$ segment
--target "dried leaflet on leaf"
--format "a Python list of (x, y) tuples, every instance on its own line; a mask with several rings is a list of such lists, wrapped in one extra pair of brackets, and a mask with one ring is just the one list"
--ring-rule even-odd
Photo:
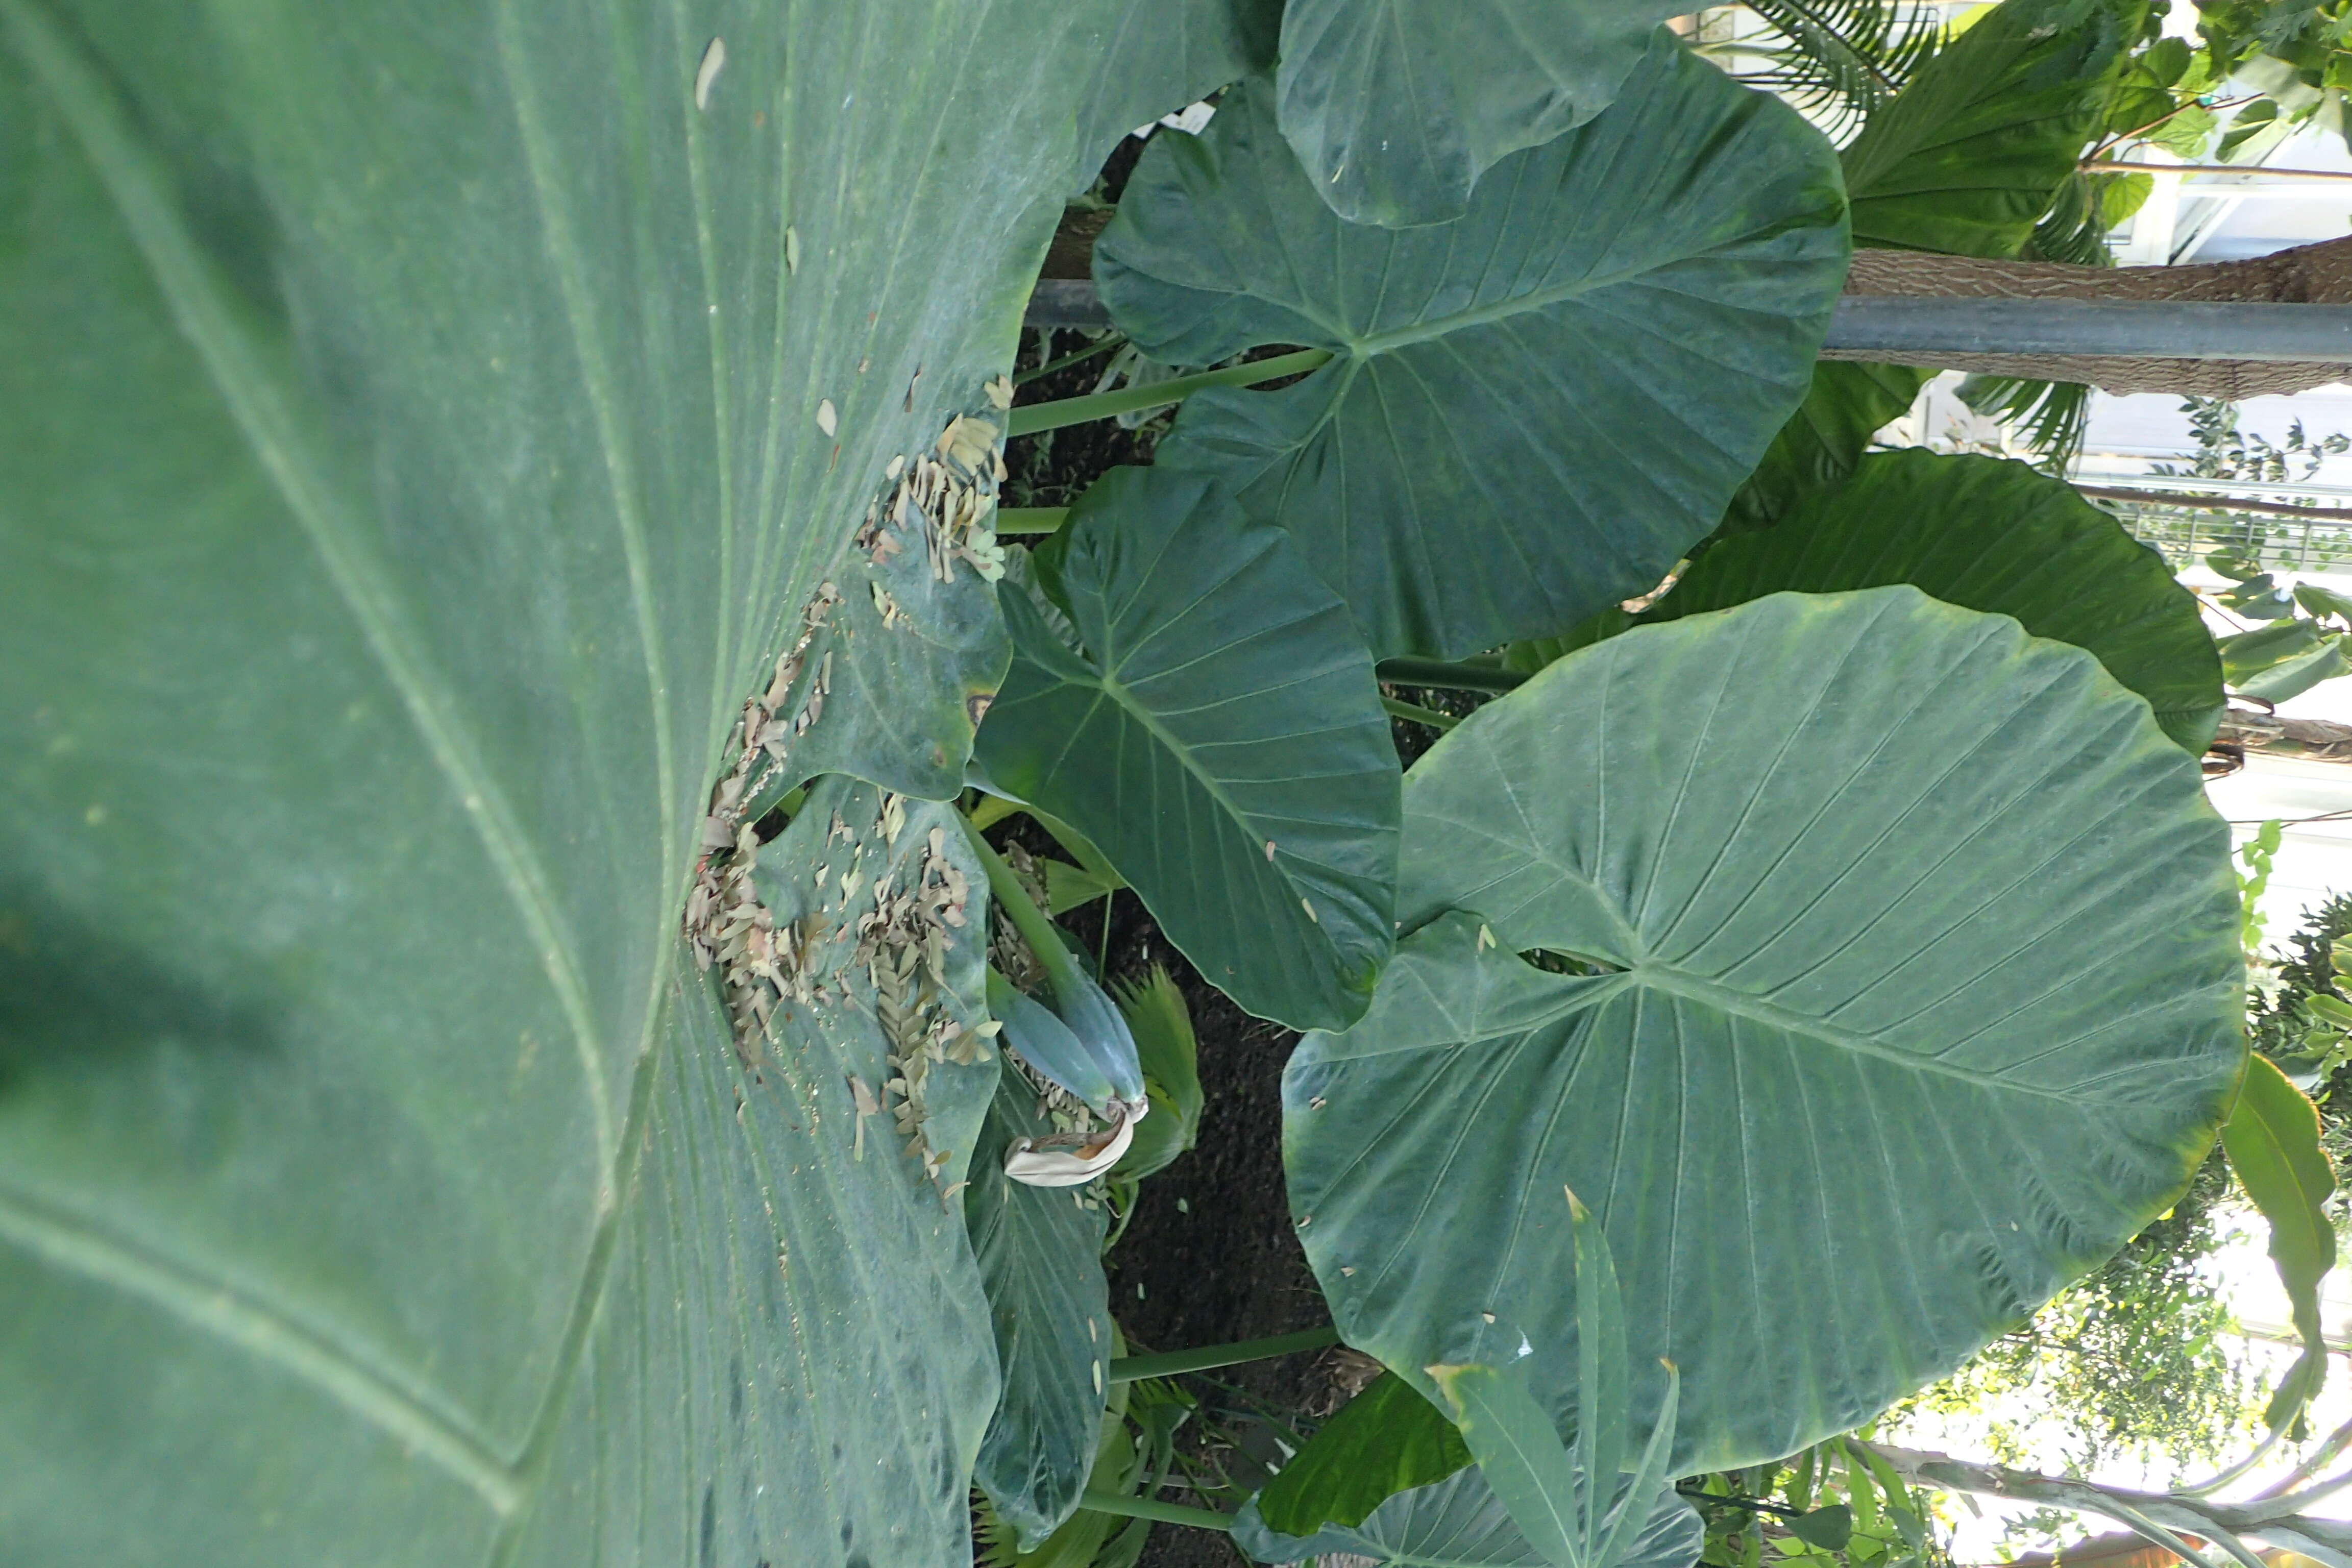
[[(878, 1110), (888, 1111), (902, 1144), (937, 1178), (948, 1156), (926, 1142), (927, 1089), (933, 1065), (990, 1060), (982, 1033), (952, 1016), (945, 956), (968, 920), (971, 878), (948, 854), (943, 830), (933, 826), (917, 844), (900, 845), (909, 821), (907, 800), (884, 791), (874, 821), (863, 834), (834, 811), (822, 844), (827, 860), (804, 871), (814, 893), (796, 918), (778, 919), (753, 877), (761, 847), (752, 823), (807, 771), (793, 752), (824, 715), (834, 689), (843, 592), (827, 580), (803, 609), (797, 638), (775, 661), (766, 689), (747, 702), (734, 731), (736, 761), (714, 788), (701, 834), (704, 852), (685, 910), (685, 928), (700, 966), (719, 968), (739, 1058), (756, 1079), (779, 1008), (856, 1005), (856, 980), (866, 981), (889, 1053)], [(940, 582), (954, 582), (959, 561), (987, 581), (1001, 574), (1003, 554), (991, 528), (1003, 467), (998, 426), (962, 415), (950, 420), (929, 454), (891, 459), (888, 499), (871, 507), (854, 543), (878, 563), (899, 551), (918, 551)], [(901, 622), (878, 582), (869, 591), (886, 629)]]
[[(964, 562), (985, 581), (994, 582), (1003, 576), (1004, 554), (993, 530), (998, 487), (1007, 475), (1002, 454), (1003, 431), (999, 424), (970, 416), (950, 419), (929, 454), (893, 458), (886, 476), (896, 483), (888, 499), (871, 507), (856, 542), (878, 567), (912, 543), (919, 543), (932, 575), (944, 584), (956, 582), (955, 563)], [(895, 624), (898, 612), (878, 583), (872, 593), (887, 624)], [(990, 384), (991, 401), (998, 395), (997, 384)]]

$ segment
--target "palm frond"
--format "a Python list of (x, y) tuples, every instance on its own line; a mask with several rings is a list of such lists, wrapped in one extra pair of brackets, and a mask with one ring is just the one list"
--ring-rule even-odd
[[(1972, 374), (1961, 384), (1959, 395), (1971, 408), (2015, 427), (2047, 471), (2059, 474), (2080, 451), (2086, 435), (2090, 389), (2085, 385)], [(2114, 264), (2106, 238), (2111, 225), (2131, 210), (2144, 195), (2147, 176), (2074, 173), (2058, 188), (2051, 208), (2035, 227), (2022, 253), (2022, 258), (2105, 267)]]
[(2149, 175), (2074, 172), (2055, 191), (2050, 210), (2037, 222), (2020, 259), (2061, 262), (2096, 267), (2111, 266), (2114, 258), (2106, 242), (2109, 230), (2137, 208), (2151, 185)]
[(2091, 389), (2085, 384), (1970, 374), (1961, 384), (1958, 395), (1977, 412), (2014, 426), (2040, 460), (2036, 466), (2052, 474), (2061, 474), (2080, 451), (2086, 437)]
[(1941, 9), (1901, 0), (1744, 0), (1747, 6), (1780, 35), (1767, 70), (1743, 75), (1744, 80), (1787, 97), (1810, 112), (1835, 141), (1848, 140), (1936, 51), (1942, 38)]

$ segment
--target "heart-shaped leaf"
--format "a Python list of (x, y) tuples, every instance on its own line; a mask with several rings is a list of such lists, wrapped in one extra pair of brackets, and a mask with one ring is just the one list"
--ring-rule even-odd
[(1606, 109), (1639, 64), (1657, 24), (1676, 14), (1674, 0), (1591, 0), (1570, 5), (1553, 0), (1291, 0), (1283, 7), (1277, 102), (1281, 129), (1323, 201), (1349, 222), (1393, 227), (1441, 223), (1462, 216), (1479, 175), (1507, 153), (1548, 142)]
[(1784, 1527), (1798, 1540), (1827, 1551), (1842, 1551), (1847, 1546), (1853, 1533), (1853, 1510), (1846, 1503), (1836, 1503), (1786, 1519)]
[[(1288, 1536), (1270, 1529), (1259, 1515), (1256, 1499), (1244, 1506), (1234, 1521), (1233, 1540), (1249, 1556), (1263, 1563), (1289, 1563), (1324, 1554), (1350, 1554), (1396, 1568), (1548, 1568), (1548, 1562), (1516, 1527), (1482, 1471), (1471, 1466), (1444, 1480), (1395, 1494), (1356, 1526), (1329, 1525), (1309, 1537)], [(1705, 1524), (1692, 1506), (1670, 1490), (1663, 1493), (1616, 1568), (1692, 1568), (1704, 1544)]]
[(1303, 1538), (1316, 1535), (1328, 1525), (1355, 1528), (1391, 1496), (1441, 1481), (1471, 1463), (1472, 1456), (1453, 1422), (1406, 1379), (1384, 1373), (1335, 1414), (1252, 1500), (1258, 1522), (1274, 1534)]
[[(1576, 1416), (1580, 1437), (1574, 1453), (1561, 1442), (1549, 1414), (1530, 1395), (1524, 1383), (1528, 1365), (1524, 1362), (1508, 1369), (1477, 1363), (1432, 1366), (1427, 1372), (1435, 1379), (1488, 1483), (1523, 1535), (1556, 1568), (1617, 1568), (1654, 1524), (1654, 1514), (1692, 1509), (1676, 1496), (1664, 1468), (1672, 1438), (1670, 1398), (1664, 1426), (1654, 1434), (1633, 1479), (1622, 1480), (1608, 1452), (1595, 1453), (1587, 1443), (1604, 1424), (1622, 1438), (1622, 1363), (1611, 1368), (1619, 1394), (1609, 1415), (1596, 1417), (1592, 1398), (1596, 1391), (1588, 1363)], [(1579, 1274), (1580, 1298), (1585, 1304), (1604, 1292), (1614, 1308), (1614, 1281)], [(1595, 1341), (1580, 1339), (1579, 1353), (1589, 1356)], [(1576, 1217), (1580, 1232), (1590, 1221), (1580, 1211)]]
[[(1309, 1036), (1285, 1071), (1286, 1163), (1298, 1232), (1345, 1338), (1417, 1382), (1430, 1363), (1478, 1358), (1489, 1312), (1545, 1347), (1572, 1342), (1576, 1296), (1565, 1184), (1602, 1219), (1626, 1295), (1637, 1428), (1655, 1419), (1668, 1357), (1683, 1376), (1675, 1473), (1745, 1466), (1849, 1428), (1961, 1361), (2168, 1205), (2209, 1147), (2243, 1059), (2235, 902), (2225, 827), (2204, 801), (2198, 768), (2089, 655), (1900, 586), (1835, 595), (1778, 595), (1726, 612), (1633, 630), (1564, 658), (1450, 732), (1408, 775), (1399, 948), (1369, 1015), (1347, 1034)], [(1535, 1367), (1535, 1394), (1558, 1415), (1574, 1400), (1556, 1357)]]
[(1019, 1072), (1007, 1070), (992, 1108), (963, 1205), (989, 1305), (1005, 1389), (982, 1447), (972, 1478), (1002, 1519), (1014, 1527), (1023, 1550), (1034, 1550), (1075, 1511), (1094, 1459), (1104, 1407), (1104, 1377), (1112, 1349), (1108, 1286), (1101, 1260), (1108, 1215), (1086, 1188), (1029, 1186), (1005, 1176), (1002, 1163), (1011, 1139), (1056, 1131), (1041, 1110), (1038, 1093)]
[[(985, 416), (1062, 194), (1078, 182), (1072, 30), (1128, 7), (1084, 3), (982, 28), (905, 0), (806, 8), (345, 0), (313, 7), (0, 0), (0, 1513), (13, 1562), (281, 1565), (951, 1563), (968, 1555), (967, 1476), (996, 1393), (993, 1347), (960, 1215), (897, 1140), (871, 975), (827, 970), (769, 1014), (772, 1036), (746, 1068), (719, 988), (678, 935), (701, 855), (734, 855), (738, 822), (702, 826), (745, 709), (835, 590), (866, 510), (958, 415)], [(914, 662), (859, 689), (837, 658), (824, 727), (879, 703), (918, 758), (964, 744)], [(795, 720), (824, 672), (803, 662), (777, 697)], [(809, 909), (797, 935), (834, 952), (840, 913)], [(812, 878), (816, 858), (773, 849), (757, 875)]]
[(1689, 545), (1706, 534), (1804, 392), (1847, 257), (1834, 153), (1791, 110), (1738, 84), (1661, 34), (1612, 108), (1576, 131), (1495, 165), (1457, 222), (1401, 233), (1346, 224), (1312, 198), (1312, 184), (1277, 135), (1263, 83), (1230, 96), (1202, 139), (1170, 138), (1148, 150), (1094, 256), (1106, 305), (1141, 348), (1168, 363), (1212, 363), (1256, 344), (1291, 342), (1330, 351), (1336, 357), (1300, 383), (1272, 393), (1214, 387), (1188, 400), (1155, 460), (1222, 477), (1252, 517), (1286, 526), (1381, 654), (1461, 655), (1518, 637), (1555, 635), (1609, 604), (1649, 590)]
[(2264, 626), (2220, 639), (2219, 649), (2228, 682), (2235, 691), (2272, 703), (2288, 700), (2317, 685), (2352, 670), (2342, 651), (2345, 634), (2327, 631), (2317, 622), (2292, 616), (2291, 609)]
[(1280, 530), (1247, 523), (1212, 480), (1158, 469), (1118, 469), (1088, 489), (1045, 556), (1081, 646), (1071, 647), (1023, 593), (1003, 595), (1017, 657), (981, 732), (977, 755), (995, 784), (1066, 822), (1100, 848), (1202, 973), (1249, 1011), (1300, 1027), (1349, 1022), (1361, 1013), (1390, 946), (1399, 769), (1369, 658), (1340, 603), (1317, 580)]
[(1843, 480), (1868, 450), (1877, 432), (1909, 408), (1931, 373), (1904, 366), (1825, 360), (1818, 363), (1805, 398), (1771, 441), (1753, 472), (1731, 499), (1721, 530), (1727, 534), (1770, 526), (1816, 491)]
[(2106, 82), (2139, 31), (2142, 0), (2004, 0), (1935, 55), (1843, 153), (1856, 244), (1980, 257), (2017, 257), (2097, 130)]
[(1121, 0), (1085, 8), (1071, 51), (1087, 80), (1079, 100), (1079, 164), (1088, 179), (1118, 140), (1163, 115), (1181, 110), (1222, 87), (1271, 66), (1276, 57), (1282, 0)]
[(2335, 1173), (2320, 1141), (2320, 1125), (2315, 1108), (2267, 1058), (2252, 1056), (2232, 1114), (2221, 1131), (2223, 1142), (2233, 1173), (2271, 1228), (2269, 1251), (2305, 1348), (2275, 1393), (2264, 1416), (2273, 1430), (2285, 1426), (2315, 1395), (2326, 1375), (2328, 1351), (2323, 1332), (2319, 1288), (2336, 1260), (2336, 1235), (2323, 1206), (2336, 1189)]
[(1784, 590), (1822, 593), (1908, 583), (1949, 604), (2013, 617), (2036, 637), (2073, 644), (2095, 654), (2119, 682), (2147, 699), (2164, 731), (2194, 754), (2210, 743), (2222, 710), (2221, 664), (2193, 594), (2178, 584), (2166, 562), (2066, 484), (2021, 463), (1914, 449), (1866, 457), (1844, 483), (1817, 492), (1775, 527), (1722, 541), (1703, 554), (1643, 619), (1662, 620), (1718, 609)]

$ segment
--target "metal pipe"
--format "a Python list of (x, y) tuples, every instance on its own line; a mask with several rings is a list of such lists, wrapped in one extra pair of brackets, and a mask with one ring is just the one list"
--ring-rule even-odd
[[(1885, 354), (1897, 363), (1905, 353), (2173, 359), (2274, 363), (2352, 362), (2352, 306), (2168, 300), (1849, 295), (1839, 298), (1823, 348)], [(1111, 324), (1092, 282), (1081, 279), (1040, 279), (1029, 302), (1024, 321), (1028, 326), (1100, 329)]]
[(2162, 300), (2104, 300), (1849, 295), (1839, 299), (1823, 348), (1882, 354), (1900, 363), (1903, 355), (1977, 353), (2027, 356), (2204, 360), (2274, 363), (2352, 362), (2352, 306)]

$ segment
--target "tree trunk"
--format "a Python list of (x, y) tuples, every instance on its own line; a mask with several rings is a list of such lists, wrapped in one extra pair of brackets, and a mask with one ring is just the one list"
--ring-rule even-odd
[[(2352, 304), (2352, 237), (2313, 244), (2252, 259), (2175, 267), (2113, 268), (1953, 257), (1885, 249), (1856, 251), (1844, 291), (1852, 295), (1913, 297), (2178, 300), (2258, 303)], [(2233, 398), (2295, 392), (2352, 376), (2352, 367), (2335, 362), (2278, 363), (1956, 353), (1906, 359), (1908, 363), (2036, 380), (2086, 383), (2114, 393), (2153, 392)], [(1884, 353), (1826, 350), (1823, 359), (1885, 360)]]
[(2352, 763), (2352, 726), (2329, 721), (2284, 717), (2269, 713), (2232, 710), (2222, 719), (2216, 742), (2275, 755), (2292, 756), (2309, 761)]

